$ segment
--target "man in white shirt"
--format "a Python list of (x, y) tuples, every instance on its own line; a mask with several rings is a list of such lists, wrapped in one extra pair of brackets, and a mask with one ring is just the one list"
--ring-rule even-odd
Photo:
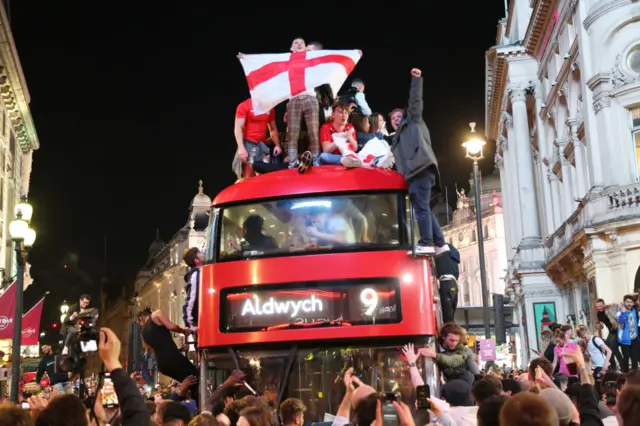
[(576, 330), (578, 337), (583, 339), (587, 344), (587, 350), (589, 354), (593, 371), (594, 377), (597, 377), (606, 373), (610, 365), (610, 360), (612, 356), (613, 352), (600, 337), (593, 335), (589, 329), (583, 325), (579, 325)]

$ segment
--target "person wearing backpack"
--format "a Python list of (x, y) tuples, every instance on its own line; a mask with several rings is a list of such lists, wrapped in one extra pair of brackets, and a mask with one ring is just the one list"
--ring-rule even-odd
[(577, 327), (576, 332), (579, 338), (583, 339), (586, 344), (586, 349), (591, 360), (594, 378), (605, 374), (610, 366), (610, 362), (613, 352), (605, 343), (601, 338), (592, 334), (588, 327), (581, 325)]

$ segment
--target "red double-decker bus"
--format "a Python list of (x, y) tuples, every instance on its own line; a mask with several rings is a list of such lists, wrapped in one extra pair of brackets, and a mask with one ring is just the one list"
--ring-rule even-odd
[[(342, 397), (341, 377), (347, 366), (353, 366), (357, 374), (381, 391), (396, 391), (410, 395), (412, 388), (408, 370), (399, 348), (407, 342), (424, 345), (436, 336), (437, 308), (430, 261), (425, 258), (410, 256), (414, 226), (406, 184), (402, 176), (392, 171), (366, 168), (347, 170), (337, 166), (321, 166), (301, 175), (294, 171), (280, 171), (242, 181), (225, 189), (214, 199), (210, 220), (207, 251), (208, 264), (201, 269), (199, 344), (203, 361), (202, 374), (216, 385), (234, 368), (239, 367), (248, 372), (247, 383), (275, 403), (287, 397), (298, 397), (308, 405), (307, 421), (323, 421), (325, 414), (335, 414)], [(432, 379), (433, 371), (430, 365), (423, 372)]]

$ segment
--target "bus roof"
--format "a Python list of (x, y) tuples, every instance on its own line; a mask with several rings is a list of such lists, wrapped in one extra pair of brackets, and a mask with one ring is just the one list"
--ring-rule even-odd
[(375, 168), (362, 168), (346, 169), (341, 166), (330, 166), (326, 165), (312, 167), (306, 173), (301, 174), (295, 169), (274, 172), (243, 180), (222, 190), (213, 201), (214, 206), (256, 199), (283, 197), (308, 194), (338, 192), (384, 190), (402, 190), (408, 188), (402, 175), (394, 171)]

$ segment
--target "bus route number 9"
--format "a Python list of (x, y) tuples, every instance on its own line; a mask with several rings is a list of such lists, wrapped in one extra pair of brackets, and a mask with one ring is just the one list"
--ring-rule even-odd
[(365, 315), (370, 316), (374, 314), (375, 310), (378, 305), (378, 294), (374, 289), (370, 288), (366, 288), (361, 291), (360, 296), (361, 303), (362, 303), (365, 310)]

